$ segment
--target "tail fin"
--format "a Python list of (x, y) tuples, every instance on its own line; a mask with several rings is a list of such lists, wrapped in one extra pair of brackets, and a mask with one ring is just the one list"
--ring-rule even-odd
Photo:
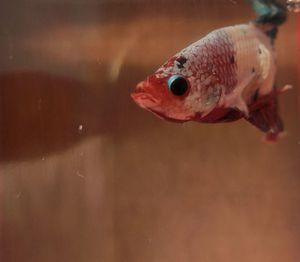
[(256, 14), (256, 18), (255, 23), (265, 31), (265, 32), (270, 38), (272, 42), (275, 40), (277, 33), (278, 29), (277, 27), (285, 22), (287, 18), (287, 7), (283, 4), (279, 2), (281, 0), (248, 0), (251, 4), (253, 9)]

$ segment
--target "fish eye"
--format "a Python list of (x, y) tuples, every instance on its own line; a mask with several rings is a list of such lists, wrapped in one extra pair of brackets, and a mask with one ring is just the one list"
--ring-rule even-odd
[(189, 86), (187, 81), (183, 76), (179, 75), (172, 75), (168, 80), (168, 85), (169, 89), (173, 95), (178, 96), (183, 96), (187, 91)]

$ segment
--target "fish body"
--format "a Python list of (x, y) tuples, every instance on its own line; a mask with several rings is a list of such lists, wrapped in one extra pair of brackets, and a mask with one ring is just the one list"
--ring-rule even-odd
[(193, 121), (208, 123), (229, 122), (244, 118), (267, 134), (266, 139), (273, 142), (283, 130), (283, 126), (277, 110), (277, 96), (279, 92), (274, 88), (274, 80), (276, 68), (275, 63), (275, 53), (271, 38), (255, 23), (250, 23), (221, 28), (213, 31), (198, 41), (185, 48), (173, 56), (154, 73), (138, 84), (131, 97), (140, 106), (167, 120), (180, 122)]

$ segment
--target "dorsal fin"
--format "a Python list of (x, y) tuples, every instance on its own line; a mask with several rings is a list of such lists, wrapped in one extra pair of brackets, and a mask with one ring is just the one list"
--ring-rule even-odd
[(249, 0), (255, 13), (256, 13), (256, 23), (263, 24), (271, 24), (274, 26), (278, 26), (282, 24), (286, 21), (287, 15), (287, 7), (281, 2), (277, 0)]
[(278, 29), (277, 27), (285, 22), (287, 18), (287, 7), (282, 3), (278, 0), (248, 0), (251, 4), (253, 9), (256, 14), (255, 24), (263, 30), (270, 38), (272, 42), (273, 42), (276, 37)]

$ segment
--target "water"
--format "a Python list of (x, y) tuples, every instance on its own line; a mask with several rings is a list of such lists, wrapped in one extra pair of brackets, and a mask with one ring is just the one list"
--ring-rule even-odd
[(277, 145), (268, 146), (261, 142), (261, 133), (243, 121), (230, 124), (205, 125), (197, 123), (177, 124), (165, 122), (138, 108), (131, 100), (129, 94), (137, 83), (163, 63), (168, 57), (213, 29), (250, 20), (252, 16), (248, 5), (241, 1), (214, 0), (182, 1), (136, 1), (50, 0), (44, 1), (32, 0), (27, 2), (8, 1), (1, 3), (0, 80), (0, 185), (1, 261), (75, 261), (125, 261), (136, 262), (213, 261), (280, 261), (293, 262), (299, 260), (300, 166), (298, 85), (297, 72), (296, 17), (291, 15), (289, 21), (282, 27), (276, 44), (278, 51), (278, 86), (292, 84), (295, 88), (280, 97), (281, 113), (288, 133)]

